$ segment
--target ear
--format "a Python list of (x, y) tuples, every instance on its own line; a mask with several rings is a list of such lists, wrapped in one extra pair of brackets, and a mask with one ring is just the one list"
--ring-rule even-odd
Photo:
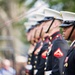
[(55, 28), (56, 26), (57, 28), (58, 24), (55, 20), (54, 25)]
[(55, 20), (54, 25), (55, 23), (54, 27), (59, 27), (59, 26), (61, 23), (61, 21), (57, 20)]

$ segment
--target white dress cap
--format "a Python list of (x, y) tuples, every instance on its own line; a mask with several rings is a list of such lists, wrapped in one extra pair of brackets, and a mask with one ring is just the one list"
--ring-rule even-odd
[(32, 22), (37, 22), (36, 18), (32, 17), (31, 17), (27, 19), (29, 20), (27, 21)]
[(27, 31), (30, 27), (31, 28), (32, 25), (34, 25), (35, 27), (36, 23), (37, 22), (25, 22), (24, 25)]
[(44, 19), (45, 15), (42, 13), (37, 13), (33, 15), (35, 16), (33, 17), (37, 18), (34, 20), (38, 21), (42, 21)]
[(63, 21), (75, 21), (75, 13), (66, 11), (61, 11), (62, 17), (63, 17)]
[[(39, 24), (37, 19), (33, 17), (31, 17), (28, 19), (28, 23), (29, 21), (30, 23), (34, 25), (38, 25)], [(33, 23), (34, 23), (35, 24), (33, 24)]]
[(45, 17), (54, 17), (54, 18), (62, 20), (62, 16), (59, 11), (54, 10), (49, 8), (45, 8), (44, 11)]

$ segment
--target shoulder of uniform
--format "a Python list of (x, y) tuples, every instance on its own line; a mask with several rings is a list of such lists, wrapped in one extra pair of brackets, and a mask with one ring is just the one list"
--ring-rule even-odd
[(61, 39), (58, 39), (54, 41), (53, 45), (56, 46), (64, 46), (66, 48), (70, 47), (69, 46), (67, 42), (65, 40)]
[(59, 38), (55, 40), (54, 39), (54, 43), (63, 42), (63, 40)]

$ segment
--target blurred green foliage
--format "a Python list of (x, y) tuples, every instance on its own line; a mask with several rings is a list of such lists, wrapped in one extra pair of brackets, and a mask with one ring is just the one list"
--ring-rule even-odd
[(63, 5), (62, 11), (63, 10), (67, 11), (71, 11), (75, 12), (75, 0), (43, 0), (45, 1), (51, 6), (58, 5), (56, 4), (62, 3)]

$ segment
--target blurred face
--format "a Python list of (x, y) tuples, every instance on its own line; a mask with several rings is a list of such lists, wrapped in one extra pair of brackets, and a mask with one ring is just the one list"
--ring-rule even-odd
[[(50, 34), (52, 34), (52, 32), (59, 31), (60, 29), (59, 29), (59, 26), (62, 22), (58, 20), (50, 20), (50, 21), (45, 22), (45, 24), (43, 25), (43, 31), (42, 31), (42, 35), (43, 37), (50, 36)], [(48, 29), (49, 29), (49, 32)], [(50, 26), (51, 26), (51, 27)], [(50, 27), (50, 28), (49, 28)], [(48, 32), (47, 31), (48, 31)], [(47, 33), (46, 33), (47, 32)]]
[(35, 27), (33, 30), (32, 28), (30, 39), (32, 44), (36, 43), (35, 42), (35, 37), (34, 39), (35, 33), (35, 29), (36, 31)]
[(41, 34), (42, 25), (45, 23), (41, 23), (38, 27), (37, 25), (36, 32), (35, 36), (36, 34), (36, 39), (38, 39), (42, 37), (40, 36)]
[(40, 30), (40, 26), (37, 26), (36, 28), (35, 37), (37, 41), (40, 37), (39, 38)]
[(75, 39), (75, 27), (74, 30), (71, 36), (71, 41), (74, 41)]
[(43, 27), (42, 34), (42, 36), (43, 38), (49, 34), (45, 32), (48, 30), (48, 29), (52, 21), (48, 21), (44, 23), (42, 27)]
[(67, 40), (70, 34), (73, 27), (74, 26), (70, 26), (68, 27), (64, 27), (62, 28), (63, 34), (64, 39)]
[(43, 38), (43, 32), (44, 34), (43, 30), (43, 26), (45, 25), (45, 22), (44, 22), (39, 26), (41, 26), (40, 33), (40, 37)]
[(31, 38), (31, 34), (32, 30), (26, 34), (27, 38), (27, 39), (29, 42)]
[(27, 38), (27, 40), (33, 44), (34, 44), (34, 40), (35, 28), (33, 29), (29, 32), (26, 34)]

